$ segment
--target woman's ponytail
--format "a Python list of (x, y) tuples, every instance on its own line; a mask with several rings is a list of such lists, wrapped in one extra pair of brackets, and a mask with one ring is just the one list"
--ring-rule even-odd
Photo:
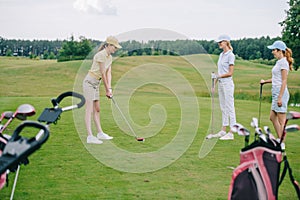
[(290, 48), (286, 48), (285, 52), (285, 56), (289, 64), (290, 71), (291, 69), (292, 71), (292, 67), (294, 60), (292, 57), (292, 50)]
[(106, 41), (105, 43), (101, 44), (99, 48), (98, 47), (98, 52), (104, 49), (107, 45)]

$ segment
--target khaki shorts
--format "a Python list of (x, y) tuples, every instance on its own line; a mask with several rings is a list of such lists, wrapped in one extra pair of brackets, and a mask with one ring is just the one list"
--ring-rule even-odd
[(88, 74), (87, 75), (83, 81), (83, 93), (86, 100), (93, 100), (91, 101), (99, 100), (99, 89), (101, 81), (102, 80), (97, 80), (97, 79), (93, 77)]

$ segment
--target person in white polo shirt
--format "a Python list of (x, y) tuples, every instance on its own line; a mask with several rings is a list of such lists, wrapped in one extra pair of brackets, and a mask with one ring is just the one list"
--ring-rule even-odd
[[(100, 83), (103, 82), (107, 98), (112, 98), (111, 80), (112, 76), (111, 75), (112, 55), (111, 54), (115, 53), (118, 49), (122, 48), (119, 44), (117, 39), (112, 36), (108, 36), (104, 44), (101, 45), (98, 51), (94, 56), (91, 68), (83, 81), (83, 93), (85, 97), (86, 103), (85, 122), (88, 136), (87, 137), (87, 143), (99, 144), (103, 143), (102, 140), (109, 140), (114, 138), (103, 132), (101, 125), (100, 118), (100, 112), (99, 91)], [(92, 116), (97, 130), (97, 135), (95, 136), (93, 135), (91, 126)]]
[(292, 49), (287, 48), (286, 44), (282, 41), (278, 40), (271, 45), (267, 48), (271, 49), (274, 56), (277, 60), (276, 64), (272, 69), (272, 78), (267, 80), (261, 80), (260, 82), (261, 84), (272, 83), (272, 104), (270, 114), (270, 119), (272, 122), (275, 130), (277, 134), (278, 138), (281, 138), (286, 118), (287, 107), (289, 99), (289, 93), (287, 85), (287, 77), (290, 69), (292, 70), (293, 61), (292, 54)]
[[(215, 80), (218, 85), (218, 89), (219, 101), (222, 114), (222, 126), (221, 130), (217, 133), (212, 136), (214, 137), (218, 137), (222, 140), (233, 140), (234, 136), (231, 130), (231, 127), (236, 124), (236, 118), (234, 102), (234, 88), (235, 88), (232, 76), (234, 71), (235, 56), (233, 53), (233, 49), (230, 42), (230, 37), (227, 35), (222, 35), (215, 41), (218, 42), (219, 48), (223, 50), (219, 55), (218, 64), (218, 73)], [(229, 131), (227, 134), (226, 130), (229, 125)]]

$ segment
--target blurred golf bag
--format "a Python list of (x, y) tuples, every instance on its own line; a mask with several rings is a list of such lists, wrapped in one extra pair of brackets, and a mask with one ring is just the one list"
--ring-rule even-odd
[[(269, 136), (264, 140), (260, 138), (256, 139), (253, 143), (241, 149), (240, 156), (240, 164), (233, 172), (228, 195), (229, 200), (266, 200), (274, 200), (278, 199), (278, 189), (288, 171), (290, 180), (295, 189), (299, 199), (300, 199), (300, 190), (299, 185), (292, 175), (292, 170), (290, 166), (285, 151), (281, 147), (281, 143), (286, 134), (285, 130), (280, 142), (273, 137)], [(283, 169), (280, 175), (281, 167), (281, 162), (283, 165)]]
[[(2, 134), (3, 127), (0, 131), (0, 191), (8, 181), (7, 177), (8, 173), (12, 172), (16, 172), (15, 180), (13, 186), (10, 199), (13, 199), (15, 189), (21, 164), (25, 165), (29, 163), (28, 157), (32, 154), (37, 150), (46, 142), (50, 135), (49, 126), (52, 124), (56, 124), (60, 117), (63, 112), (68, 111), (75, 109), (81, 108), (85, 103), (85, 98), (80, 94), (71, 91), (60, 94), (58, 97), (51, 100), (53, 107), (49, 108), (45, 108), (39, 117), (38, 122), (32, 121), (25, 121), (18, 126), (17, 127), (10, 138), (5, 138)], [(60, 107), (59, 102), (68, 97), (75, 97), (81, 101), (77, 104), (73, 104), (70, 106)], [(30, 129), (36, 129), (40, 131), (33, 137), (26, 137), (21, 135), (34, 131)], [(15, 117), (15, 113), (9, 120), (7, 124)], [(25, 128), (32, 128), (28, 129)]]

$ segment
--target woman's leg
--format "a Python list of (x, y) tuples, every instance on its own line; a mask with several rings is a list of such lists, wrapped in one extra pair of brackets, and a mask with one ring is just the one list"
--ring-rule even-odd
[(283, 133), (286, 120), (286, 113), (277, 113), (277, 116), (280, 128), (279, 132), (277, 132), (278, 137), (281, 138)]
[(222, 130), (226, 132), (226, 126), (228, 126), (228, 116), (226, 112), (226, 104), (225, 89), (223, 83), (219, 83), (218, 89), (219, 97), (220, 108), (222, 113)]
[(283, 118), (286, 118), (281, 115), (284, 113), (277, 113), (273, 110), (271, 110), (270, 115), (270, 120), (272, 121), (273, 125), (278, 137), (280, 138), (282, 134), (284, 124), (282, 125), (281, 125)]
[(88, 136), (91, 135), (92, 135), (91, 123), (91, 119), (93, 111), (93, 101), (91, 100), (86, 100), (85, 107), (86, 105), (85, 116), (85, 123), (87, 131)]
[(231, 129), (236, 123), (236, 116), (234, 102), (234, 83), (232, 82), (228, 82), (228, 84), (226, 88), (226, 106), (226, 112), (228, 113), (230, 124), (230, 131), (228, 132), (232, 132)]
[(103, 131), (101, 126), (100, 117), (100, 102), (99, 100), (95, 100), (94, 102), (93, 100), (93, 116), (96, 127), (98, 133), (102, 133)]

